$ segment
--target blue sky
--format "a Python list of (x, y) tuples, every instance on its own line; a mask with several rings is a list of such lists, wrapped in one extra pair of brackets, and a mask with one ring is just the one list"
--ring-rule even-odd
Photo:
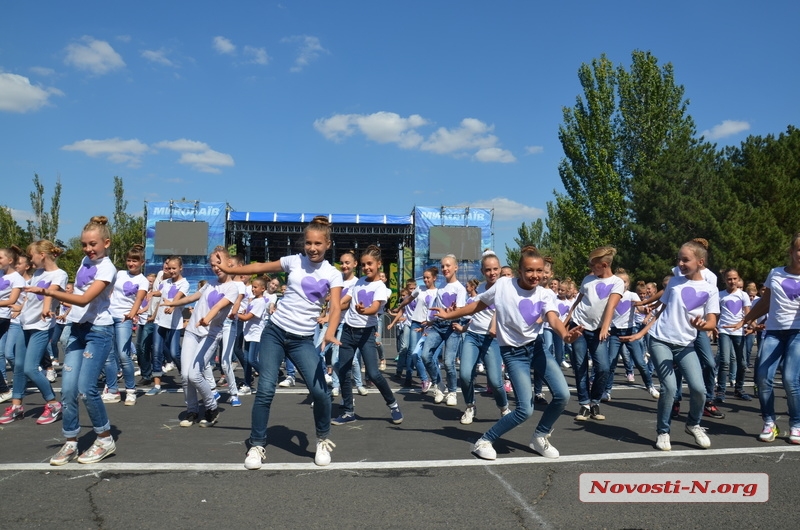
[(237, 211), (259, 211), (405, 214), (417, 206), (478, 206), (495, 208), (495, 247), (501, 252), (512, 240), (520, 223), (540, 217), (554, 189), (562, 189), (556, 168), (563, 155), (557, 136), (564, 106), (572, 106), (580, 92), (577, 68), (605, 52), (614, 63), (629, 64), (632, 50), (650, 50), (660, 61), (674, 64), (677, 83), (684, 84), (698, 132), (722, 145), (737, 145), (749, 135), (777, 134), (800, 122), (797, 88), (800, 75), (800, 5), (796, 2), (485, 2), (467, 1), (347, 2), (138, 2), (124, 4), (105, 2), (5, 2), (0, 10), (0, 173), (4, 187), (0, 200), (24, 225), (34, 173), (38, 173), (49, 195), (58, 176), (63, 184), (60, 238), (74, 237), (91, 215), (113, 213), (113, 175), (123, 177), (130, 213), (141, 213), (144, 201), (179, 199), (228, 202)]

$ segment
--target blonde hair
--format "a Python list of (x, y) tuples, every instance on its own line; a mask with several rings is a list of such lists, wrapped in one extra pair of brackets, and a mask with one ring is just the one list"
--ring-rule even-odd
[(706, 261), (708, 254), (708, 241), (704, 239), (700, 238), (696, 238), (686, 243), (681, 247), (690, 249), (698, 260)]
[(54, 260), (60, 256), (64, 252), (62, 248), (56, 247), (50, 240), (40, 240), (30, 244), (27, 248), (28, 256), (37, 253), (43, 253), (48, 255)]
[(597, 260), (607, 263), (612, 263), (617, 251), (614, 247), (608, 246), (602, 246), (593, 250), (589, 255), (589, 262)]
[(308, 231), (313, 230), (318, 232), (322, 234), (326, 241), (331, 242), (331, 224), (327, 217), (323, 216), (315, 216), (312, 220), (306, 227), (304, 231), (304, 234), (308, 233)]
[(104, 216), (93, 216), (87, 224), (83, 227), (83, 232), (93, 231), (97, 231), (102, 239), (107, 240), (111, 240), (111, 235), (110, 231), (108, 227), (108, 218)]

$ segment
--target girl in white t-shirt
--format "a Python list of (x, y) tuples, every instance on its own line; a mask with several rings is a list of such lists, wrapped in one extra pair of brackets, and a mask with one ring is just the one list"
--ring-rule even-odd
[[(250, 291), (252, 296), (247, 300), (247, 304), (242, 313), (238, 317), (243, 323), (243, 338), (245, 355), (247, 360), (244, 371), (244, 387), (248, 389), (248, 394), (252, 393), (253, 379), (253, 367), (258, 367), (261, 336), (266, 323), (269, 318), (269, 312), (272, 301), (264, 296), (267, 289), (267, 280), (261, 276), (251, 280)], [(231, 401), (232, 406), (241, 406), (238, 396)]]
[(554, 297), (548, 287), (539, 283), (544, 271), (544, 260), (534, 246), (521, 249), (517, 278), (500, 277), (491, 288), (478, 295), (476, 301), (461, 308), (452, 309), (434, 308), (440, 318), (453, 319), (475, 314), (491, 306), (495, 307), (497, 337), (502, 358), (511, 381), (517, 405), (513, 413), (504, 415), (472, 446), (472, 453), (483, 459), (494, 460), (497, 454), (492, 444), (505, 433), (526, 421), (533, 413), (533, 395), (530, 376), (531, 366), (540, 373), (552, 392), (552, 399), (545, 409), (531, 439), (530, 448), (546, 458), (558, 458), (560, 452), (548, 442), (554, 424), (565, 408), (570, 396), (566, 380), (554, 357), (544, 351), (543, 342), (538, 339), (545, 319), (566, 343), (580, 336), (582, 330), (579, 326), (568, 332), (559, 319)]
[(399, 425), (403, 419), (399, 406), (387, 382), (381, 373), (376, 346), (376, 331), (380, 314), (391, 293), (379, 276), (382, 263), (380, 248), (371, 244), (361, 255), (361, 269), (364, 274), (350, 289), (341, 302), (349, 307), (344, 315), (339, 353), (338, 372), (343, 402), (343, 413), (332, 422), (333, 425), (342, 425), (356, 421), (354, 410), (353, 391), (350, 376), (356, 351), (360, 350), (367, 375), (380, 392), (390, 410), (391, 422)]
[(326, 217), (318, 215), (304, 230), (304, 254), (283, 257), (278, 261), (251, 264), (239, 267), (229, 267), (222, 264), (221, 255), (212, 260), (220, 269), (230, 274), (265, 274), (287, 272), (287, 285), (286, 292), (262, 334), (258, 372), (259, 382), (252, 412), (250, 446), (245, 462), (246, 469), (259, 469), (266, 458), (267, 429), (272, 402), (275, 395), (281, 363), (286, 357), (293, 361), (304, 380), (311, 394), (317, 439), (315, 461), (316, 465), (323, 466), (330, 464), (330, 452), (335, 446), (329, 439), (331, 412), (331, 397), (325, 378), (325, 360), (317, 352), (314, 345), (314, 330), (326, 296), (330, 295), (330, 310), (329, 325), (322, 343), (323, 351), (326, 343), (339, 343), (334, 334), (339, 324), (342, 274), (324, 258), (331, 246), (330, 223)]
[[(343, 278), (343, 287), (341, 292), (340, 305), (340, 310), (344, 311), (348, 308), (342, 304), (342, 300), (349, 294), (350, 290), (359, 279), (355, 272), (357, 265), (357, 261), (355, 251), (349, 250), (340, 255), (340, 268)], [(341, 382), (338, 375), (339, 369), (339, 345), (334, 343), (330, 346), (331, 350), (331, 373), (332, 395), (337, 397), (340, 393)], [(353, 367), (351, 371), (353, 382), (357, 389), (365, 389), (362, 384), (360, 368), (359, 354), (355, 355), (353, 361)], [(337, 327), (336, 336), (337, 340), (341, 339), (343, 323), (341, 320)], [(330, 305), (328, 305), (328, 312), (325, 317), (325, 326), (329, 327)]]
[[(115, 452), (115, 443), (110, 431), (111, 425), (97, 383), (98, 378), (105, 365), (107, 357), (113, 347), (113, 319), (109, 310), (117, 269), (106, 254), (111, 242), (108, 220), (105, 216), (94, 216), (85, 227), (81, 235), (81, 244), (85, 255), (76, 274), (72, 294), (56, 291), (49, 293), (53, 298), (73, 305), (66, 320), (71, 324), (69, 342), (65, 353), (62, 374), (62, 401), (63, 411), (62, 432), (67, 441), (58, 453), (51, 458), (50, 464), (58, 466), (66, 464), (78, 455), (78, 437), (81, 427), (79, 419), (79, 401), (83, 401), (97, 437), (92, 446), (77, 457), (78, 462), (87, 464), (98, 462)], [(47, 292), (45, 288), (30, 286), (26, 290), (35, 295), (42, 295)]]
[[(157, 284), (149, 295), (151, 297), (159, 297), (160, 301), (156, 314), (156, 330), (153, 336), (153, 387), (145, 393), (149, 396), (162, 393), (161, 380), (163, 373), (173, 370), (180, 361), (180, 331), (183, 327), (183, 321), (180, 309), (176, 311), (170, 305), (163, 303), (169, 301), (177, 302), (189, 292), (189, 283), (182, 275), (182, 258), (178, 256), (170, 256), (165, 260), (162, 280)], [(165, 359), (165, 347), (168, 351), (169, 357)]]
[(788, 406), (789, 424), (789, 442), (795, 444), (800, 444), (800, 233), (795, 233), (792, 238), (789, 250), (790, 264), (785, 267), (778, 267), (771, 270), (765, 282), (762, 295), (744, 318), (730, 328), (735, 330), (745, 325), (751, 326), (766, 314), (766, 330), (758, 356), (755, 374), (761, 413), (764, 424), (758, 439), (765, 442), (773, 442), (779, 433), (776, 423), (774, 380), (776, 371), (780, 366)]
[(671, 407), (676, 390), (675, 365), (679, 366), (689, 386), (690, 404), (685, 431), (694, 437), (696, 443), (703, 448), (710, 448), (711, 442), (700, 425), (705, 401), (705, 386), (700, 362), (695, 350), (695, 342), (698, 334), (715, 329), (719, 310), (719, 293), (717, 289), (705, 281), (701, 272), (707, 258), (707, 251), (703, 245), (692, 240), (683, 245), (678, 254), (678, 267), (681, 275), (672, 277), (660, 298), (662, 307), (642, 330), (633, 335), (619, 338), (626, 343), (641, 339), (649, 331), (651, 354), (663, 389), (658, 402), (656, 448), (666, 451), (671, 449), (670, 439)]
[[(457, 406), (458, 375), (455, 365), (456, 356), (460, 348), (461, 334), (456, 328), (455, 324), (435, 316), (431, 321), (422, 355), (422, 359), (433, 385), (435, 403), (446, 401), (447, 406)], [(441, 269), (446, 282), (444, 286), (438, 289), (434, 303), (434, 307), (453, 308), (464, 307), (467, 296), (466, 290), (456, 276), (458, 268), (457, 259), (453, 254), (443, 257), (440, 263)], [(445, 387), (446, 393), (442, 392), (440, 385), (441, 377), (437, 353), (438, 348), (444, 342), (442, 353), (446, 375)]]
[[(11, 321), (12, 307), (16, 304), (25, 285), (25, 279), (14, 269), (22, 249), (13, 246), (6, 248), (0, 248), (0, 272), (2, 276), (0, 280), (0, 340), (4, 337), (10, 328)], [(0, 351), (0, 402), (7, 401), (12, 395), (5, 378), (6, 372), (6, 357)]]
[[(607, 379), (610, 375), (610, 364), (608, 342), (614, 312), (625, 290), (623, 281), (612, 273), (612, 262), (617, 250), (612, 247), (604, 246), (593, 250), (588, 257), (591, 274), (584, 278), (571, 316), (574, 324), (583, 327), (583, 335), (573, 343), (573, 369), (575, 373), (578, 398), (580, 409), (575, 419), (581, 421), (591, 419), (604, 420), (605, 416), (601, 414), (599, 404), (606, 389)], [(590, 386), (589, 359), (593, 362), (594, 380)]]
[(131, 406), (136, 404), (136, 388), (134, 363), (131, 357), (131, 343), (134, 320), (138, 318), (139, 309), (149, 289), (149, 282), (142, 273), (142, 268), (144, 264), (144, 247), (137, 243), (126, 254), (125, 258), (127, 270), (118, 272), (111, 296), (110, 310), (114, 323), (114, 356), (109, 355), (105, 368), (107, 387), (107, 392), (102, 395), (104, 403), (119, 403), (121, 399), (117, 381), (117, 364), (121, 368), (126, 390), (125, 405)]
[(744, 351), (744, 330), (740, 328), (735, 330), (728, 327), (742, 320), (750, 310), (751, 302), (750, 297), (739, 287), (740, 277), (735, 268), (724, 271), (723, 276), (728, 289), (719, 292), (720, 302), (720, 314), (717, 330), (718, 334), (717, 375), (716, 402), (720, 403), (724, 402), (727, 382), (729, 378), (733, 378), (731, 363), (736, 362), (736, 368), (734, 388), (734, 396), (745, 401), (751, 401), (751, 397), (743, 388), (746, 366)]
[[(216, 396), (204, 372), (206, 368), (214, 358), (224, 322), (228, 315), (230, 306), (238, 299), (239, 289), (230, 279), (228, 274), (212, 264), (211, 268), (217, 277), (217, 282), (208, 282), (194, 294), (170, 300), (162, 300), (161, 305), (167, 308), (173, 308), (197, 302), (185, 330), (181, 347), (181, 376), (187, 409), (185, 416), (180, 423), (180, 427), (190, 427), (199, 421), (200, 427), (210, 427), (217, 423), (219, 412)], [(219, 254), (227, 258), (227, 254), (223, 248), (217, 248), (212, 256)], [(203, 419), (199, 420), (201, 404), (204, 411)]]
[(12, 404), (0, 418), (0, 424), (7, 424), (24, 417), (22, 401), (28, 379), (39, 389), (46, 402), (43, 413), (37, 420), (38, 425), (54, 423), (61, 417), (62, 405), (57, 401), (50, 382), (39, 368), (43, 355), (45, 355), (50, 336), (50, 328), (55, 325), (55, 309), (58, 303), (52, 298), (53, 293), (65, 289), (67, 281), (67, 273), (57, 266), (55, 260), (63, 251), (48, 240), (40, 240), (28, 246), (27, 253), (36, 269), (26, 286), (33, 286), (40, 290), (39, 294), (27, 292), (27, 287), (20, 318), (24, 340), (24, 347), (16, 350), (14, 366)]

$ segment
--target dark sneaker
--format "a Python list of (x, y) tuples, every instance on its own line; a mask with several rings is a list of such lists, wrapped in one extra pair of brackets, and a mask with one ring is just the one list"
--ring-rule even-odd
[(674, 401), (673, 406), (672, 404), (671, 418), (676, 418), (679, 416), (680, 410), (680, 401)]
[(606, 418), (602, 413), (601, 415), (600, 411), (599, 404), (592, 404), (590, 410), (590, 415), (591, 419), (598, 420), (598, 421), (607, 419)]
[(199, 415), (195, 412), (189, 412), (183, 420), (179, 422), (180, 427), (190, 427), (199, 421)]
[(199, 427), (210, 427), (216, 424), (218, 420), (219, 412), (219, 408), (214, 409), (206, 410), (204, 419), (199, 422)]
[(739, 399), (746, 401), (751, 401), (752, 397), (747, 393), (743, 390), (737, 390), (734, 392), (734, 396)]
[(580, 408), (579, 413), (576, 415), (575, 420), (578, 421), (585, 421), (591, 418), (591, 411), (589, 407), (584, 405), (583, 404)]
[(403, 419), (403, 416), (398, 406), (395, 406), (390, 408), (391, 419), (393, 424), (398, 424), (402, 423)]
[(548, 405), (548, 402), (544, 395), (545, 394), (539, 393), (534, 396), (534, 404), (543, 405)]
[(706, 404), (703, 411), (703, 416), (709, 417), (717, 419), (724, 419), (726, 415), (719, 410), (714, 403), (709, 401)]
[(347, 413), (343, 413), (338, 417), (332, 420), (331, 419), (331, 424), (336, 425), (343, 425), (357, 421), (356, 417), (352, 414)]

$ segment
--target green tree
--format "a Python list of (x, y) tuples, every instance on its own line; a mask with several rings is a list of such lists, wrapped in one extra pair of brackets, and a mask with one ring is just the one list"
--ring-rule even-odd
[(538, 219), (526, 224), (524, 221), (518, 229), (518, 237), (514, 237), (515, 247), (505, 246), (506, 254), (506, 264), (510, 265), (512, 268), (516, 268), (520, 255), (520, 251), (524, 246), (531, 245), (536, 246), (540, 251), (544, 252), (543, 247), (545, 243), (546, 235), (544, 228), (544, 224), (542, 219)]
[(27, 222), (27, 227), (29, 235), (31, 241), (35, 241), (45, 239), (55, 242), (57, 237), (59, 225), (60, 199), (62, 187), (59, 176), (57, 179), (50, 205), (49, 211), (45, 211), (44, 187), (39, 178), (38, 174), (35, 174), (33, 179), (34, 189), (30, 196), (34, 219)]
[(114, 211), (112, 227), (112, 234), (111, 259), (119, 269), (125, 269), (125, 255), (134, 244), (144, 244), (144, 216), (133, 216), (127, 213), (128, 202), (124, 197), (124, 184), (122, 178), (114, 176)]
[(73, 237), (68, 240), (67, 244), (62, 247), (64, 251), (62, 255), (58, 259), (58, 266), (67, 273), (70, 282), (74, 282), (77, 271), (85, 255), (83, 251), (80, 237)]
[(5, 248), (14, 245), (24, 248), (28, 242), (28, 236), (20, 225), (14, 219), (10, 209), (5, 206), (0, 206), (0, 247)]

